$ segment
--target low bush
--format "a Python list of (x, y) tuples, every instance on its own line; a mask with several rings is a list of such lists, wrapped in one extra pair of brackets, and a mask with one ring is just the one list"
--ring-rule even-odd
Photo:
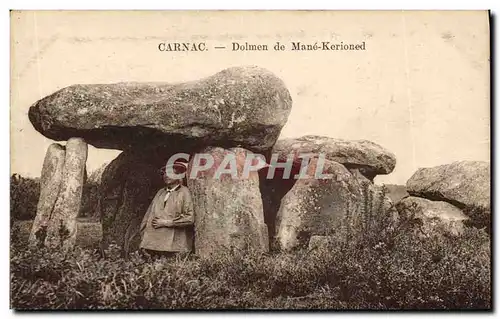
[(66, 254), (56, 250), (32, 249), (26, 246), (26, 236), (21, 236), (19, 223), (11, 227), (11, 307), (18, 309), (491, 309), (490, 235), (483, 229), (468, 226), (459, 238), (445, 235), (423, 236), (418, 230), (419, 223), (411, 211), (396, 218), (391, 211), (385, 209), (383, 203), (386, 190), (382, 189), (377, 201), (365, 185), (364, 192), (365, 196), (361, 214), (348, 210), (338, 230), (328, 244), (313, 250), (301, 249), (292, 252), (262, 253), (227, 249), (204, 259), (191, 255), (152, 259), (136, 251), (127, 260), (120, 258), (120, 248), (111, 246), (103, 260), (96, 247), (95, 238), (82, 247), (81, 243), (72, 251)]
[(78, 247), (68, 254), (44, 249), (31, 250), (22, 242), (15, 240), (20, 237), (12, 233), (11, 258), (11, 307), (18, 309), (312, 309), (491, 309), (489, 237), (483, 230), (468, 227), (460, 239), (443, 236), (423, 239), (415, 232), (406, 230), (409, 224), (401, 221), (384, 233), (367, 232), (362, 235), (351, 228), (350, 241), (334, 242), (328, 247), (310, 251), (300, 250), (294, 252), (265, 254), (255, 252), (223, 251), (208, 258), (185, 255), (174, 258), (151, 259), (136, 252), (126, 260), (120, 258), (118, 247), (110, 247), (106, 259), (102, 259), (97, 251)]
[[(37, 206), (40, 194), (40, 179), (38, 178), (24, 177), (18, 174), (12, 174), (10, 181), (10, 214), (11, 220), (33, 220), (36, 215)], [(79, 217), (98, 219), (98, 185), (96, 182), (88, 181), (83, 185), (82, 194), (82, 202), (78, 216)]]
[(34, 219), (36, 213), (37, 205), (40, 193), (40, 182), (39, 178), (31, 178), (23, 177), (18, 174), (13, 174), (10, 179), (10, 214), (11, 220), (27, 220)]

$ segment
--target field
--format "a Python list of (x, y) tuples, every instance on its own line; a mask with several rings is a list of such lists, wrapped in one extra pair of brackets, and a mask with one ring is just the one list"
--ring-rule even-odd
[(264, 253), (227, 250), (204, 259), (191, 255), (179, 256), (173, 259), (151, 259), (136, 252), (127, 260), (122, 259), (116, 246), (108, 249), (108, 259), (102, 259), (96, 249), (100, 235), (100, 224), (81, 218), (78, 225), (77, 247), (68, 254), (44, 249), (29, 249), (26, 245), (31, 221), (15, 222), (11, 232), (11, 307), (18, 309), (235, 309), (475, 309), (491, 309), (491, 286), (489, 237), (484, 230), (470, 228), (459, 238), (440, 236), (422, 239), (411, 227), (410, 219), (391, 226), (370, 222), (350, 228), (342, 228), (337, 239), (325, 248), (309, 251), (305, 249), (287, 253)]

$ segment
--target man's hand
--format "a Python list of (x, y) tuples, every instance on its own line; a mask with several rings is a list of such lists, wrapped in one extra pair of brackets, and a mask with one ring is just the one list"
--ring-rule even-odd
[(154, 217), (152, 221), (152, 225), (155, 229), (163, 227), (172, 227), (173, 225), (173, 221), (165, 219), (163, 219), (158, 217)]

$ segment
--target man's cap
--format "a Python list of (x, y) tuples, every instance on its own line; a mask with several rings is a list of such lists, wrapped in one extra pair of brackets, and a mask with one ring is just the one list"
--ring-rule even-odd
[(184, 173), (187, 169), (187, 163), (178, 161), (172, 164), (168, 164), (162, 167), (160, 171), (160, 172), (163, 176), (167, 170), (172, 170), (176, 173)]

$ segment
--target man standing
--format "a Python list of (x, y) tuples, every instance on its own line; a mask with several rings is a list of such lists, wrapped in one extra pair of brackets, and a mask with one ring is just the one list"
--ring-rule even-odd
[(151, 203), (144, 217), (140, 227), (141, 239), (140, 248), (149, 254), (156, 257), (161, 256), (171, 256), (181, 252), (191, 252), (193, 248), (193, 241), (194, 233), (193, 229), (194, 221), (193, 205), (190, 192), (188, 188), (182, 184), (182, 179), (174, 178), (167, 173), (171, 170), (176, 174), (181, 174), (185, 172), (187, 166), (183, 163), (178, 162), (161, 170), (162, 176), (166, 186), (158, 191)]

